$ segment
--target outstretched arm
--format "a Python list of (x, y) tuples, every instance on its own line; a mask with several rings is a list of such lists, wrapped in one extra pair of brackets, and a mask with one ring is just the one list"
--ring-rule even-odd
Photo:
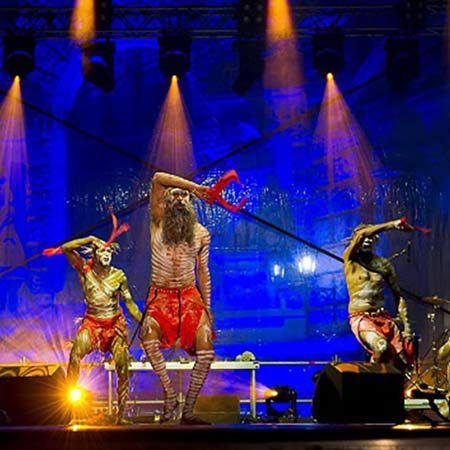
[(198, 284), (201, 295), (204, 302), (210, 315), (211, 305), (211, 280), (209, 268), (209, 250), (211, 239), (209, 232), (208, 232), (204, 239), (197, 260)]
[(99, 239), (94, 236), (87, 236), (89, 237), (73, 240), (65, 243), (60, 247), (71, 265), (80, 273), (85, 263), (83, 259), (80, 255), (77, 250), (79, 247), (86, 246), (94, 242), (99, 241)]
[(150, 197), (150, 204), (152, 217), (152, 221), (158, 222), (162, 219), (164, 211), (163, 205), (165, 189), (170, 187), (183, 189), (191, 192), (199, 198), (205, 200), (209, 200), (208, 188), (205, 186), (199, 185), (193, 182), (174, 175), (162, 172), (158, 172), (153, 176)]
[(359, 249), (363, 242), (364, 238), (369, 237), (382, 232), (396, 229), (404, 231), (412, 231), (415, 229), (407, 224), (402, 224), (401, 220), (399, 219), (380, 224), (367, 226), (356, 231), (349, 245), (346, 249), (344, 253), (344, 261), (346, 262), (352, 259)]
[(130, 292), (127, 279), (125, 275), (123, 275), (123, 279), (121, 285), (121, 293), (127, 309), (130, 314), (137, 323), (140, 323), (142, 319), (142, 315), (138, 307), (134, 301)]

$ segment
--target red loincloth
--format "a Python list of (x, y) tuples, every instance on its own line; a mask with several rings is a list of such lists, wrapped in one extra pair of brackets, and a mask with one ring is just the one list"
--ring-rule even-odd
[(388, 312), (384, 311), (378, 312), (366, 312), (352, 313), (349, 317), (349, 322), (353, 333), (357, 339), (367, 352), (373, 355), (373, 351), (364, 343), (360, 336), (361, 332), (374, 332), (386, 339), (387, 343), (387, 349), (383, 356), (382, 360), (376, 362), (386, 362), (396, 364), (400, 361), (399, 354), (404, 351), (407, 364), (413, 364), (414, 360), (411, 346), (407, 346), (401, 335), (401, 331)]
[(111, 352), (111, 348), (115, 337), (118, 336), (128, 345), (128, 339), (126, 321), (125, 317), (122, 311), (121, 311), (113, 317), (106, 319), (97, 318), (89, 314), (85, 314), (83, 321), (79, 329), (79, 333), (86, 328), (88, 330), (92, 344), (91, 351), (99, 350), (104, 353)]
[[(163, 335), (161, 342), (161, 347), (168, 348), (173, 346), (180, 337), (180, 346), (190, 354), (195, 354), (195, 340), (198, 327), (204, 311), (206, 311), (206, 307), (199, 292), (195, 286), (180, 289), (174, 288), (163, 288), (151, 286), (149, 290), (145, 309), (146, 315), (142, 328), (141, 336), (145, 336), (150, 326), (150, 320), (154, 319), (159, 325)], [(212, 339), (215, 339), (215, 333), (212, 331)]]

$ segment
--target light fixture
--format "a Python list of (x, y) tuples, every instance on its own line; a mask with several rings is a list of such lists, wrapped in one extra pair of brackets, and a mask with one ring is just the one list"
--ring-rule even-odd
[(69, 394), (69, 398), (71, 403), (73, 404), (77, 404), (81, 402), (83, 398), (83, 390), (77, 387), (75, 388), (70, 389)]
[(267, 15), (267, 9), (266, 0), (241, 0), (237, 3), (235, 15), (237, 23), (238, 39), (234, 46), (239, 54), (239, 68), (237, 77), (232, 86), (233, 91), (240, 96), (245, 95), (255, 82), (261, 79), (264, 72), (265, 60), (265, 34)]
[(269, 0), (239, 0), (236, 6), (235, 18), (236, 16), (238, 34), (247, 36), (264, 35), (266, 26), (267, 14), (267, 7), (266, 2)]
[(83, 76), (86, 81), (90, 82), (104, 91), (109, 93), (114, 87), (115, 83), (114, 66), (115, 44), (114, 42), (106, 41), (89, 41), (82, 44), (81, 46), (83, 55), (82, 62), (82, 66)]
[(401, 25), (404, 29), (411, 30), (417, 30), (422, 28), (425, 26), (426, 18), (426, 9), (425, 0), (399, 0), (401, 1), (397, 4), (397, 8), (400, 20)]
[(321, 30), (316, 32), (312, 37), (313, 66), (323, 77), (328, 76), (329, 73), (334, 74), (340, 71), (344, 65), (344, 36), (342, 32), (336, 28), (332, 30)]
[(299, 273), (306, 275), (314, 274), (316, 270), (317, 266), (317, 264), (316, 260), (314, 256), (307, 254), (303, 254), (305, 255), (302, 255), (298, 258), (296, 263)]
[(192, 39), (187, 32), (182, 32), (178, 34), (173, 34), (164, 32), (158, 39), (160, 50), (160, 68), (163, 73), (170, 78), (176, 75), (180, 80), (190, 69), (190, 52)]
[(101, 31), (107, 31), (111, 29), (113, 13), (113, 9), (112, 0), (95, 0), (95, 22), (96, 30)]
[(25, 78), (28, 74), (34, 70), (35, 66), (35, 54), (36, 40), (31, 36), (8, 36), (3, 39), (3, 67), (8, 73), (13, 81), (17, 75), (21, 79)]
[(93, 399), (92, 392), (82, 387), (78, 386), (73, 386), (69, 388), (67, 394), (68, 406), (72, 416), (73, 420), (82, 420), (92, 416), (93, 412)]
[(272, 276), (275, 278), (283, 278), (285, 275), (285, 270), (284, 265), (278, 262), (277, 262), (272, 265)]
[(269, 418), (278, 419), (282, 418), (287, 419), (295, 419), (298, 417), (297, 404), (297, 392), (289, 386), (280, 385), (269, 389), (265, 393), (265, 398), (266, 414)]

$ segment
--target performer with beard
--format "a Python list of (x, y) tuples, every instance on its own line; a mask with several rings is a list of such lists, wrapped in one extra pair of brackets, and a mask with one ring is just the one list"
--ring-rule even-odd
[[(128, 422), (123, 418), (129, 389), (129, 353), (126, 320), (119, 303), (121, 295), (131, 316), (139, 323), (141, 319), (141, 313), (133, 300), (128, 287), (128, 281), (123, 271), (111, 266), (112, 255), (119, 250), (119, 245), (115, 243), (107, 243), (93, 236), (74, 240), (63, 244), (59, 249), (49, 249), (49, 255), (56, 254), (61, 250), (78, 273), (79, 280), (82, 286), (86, 305), (86, 312), (76, 338), (70, 354), (67, 376), (69, 385), (73, 386), (77, 384), (80, 372), (80, 362), (87, 355), (94, 351), (111, 352), (114, 358), (118, 379), (117, 387), (118, 405), (117, 424), (124, 424)], [(87, 263), (79, 253), (79, 248), (84, 248), (84, 252), (92, 256)]]
[(206, 228), (198, 223), (192, 200), (194, 195), (203, 200), (211, 200), (208, 188), (176, 176), (164, 173), (156, 173), (153, 178), (150, 198), (151, 216), (151, 245), (152, 261), (151, 284), (148, 293), (144, 320), (141, 332), (142, 345), (155, 372), (160, 378), (164, 392), (165, 402), (161, 422), (167, 422), (175, 418), (178, 405), (176, 392), (167, 373), (165, 361), (159, 347), (180, 347), (196, 357), (182, 414), (181, 423), (192, 425), (208, 423), (193, 415), (193, 410), (196, 400), (209, 372), (214, 356), (211, 305), (211, 285), (208, 264), (210, 241), (210, 234)]
[[(390, 261), (375, 254), (373, 249), (375, 243), (379, 238), (378, 233), (390, 230), (414, 231), (414, 227), (401, 220), (397, 220), (377, 225), (361, 225), (354, 230), (350, 244), (344, 252), (344, 269), (347, 287), (350, 297), (349, 308), (349, 320), (352, 331), (361, 344), (372, 356), (372, 360), (379, 362), (389, 362), (395, 364), (398, 368), (403, 368), (412, 362), (412, 355), (405, 351), (405, 340), (411, 339), (411, 329), (407, 314), (406, 304), (401, 294), (394, 267)], [(392, 291), (399, 317), (404, 326), (403, 337), (399, 328), (384, 307), (384, 292), (386, 282)]]

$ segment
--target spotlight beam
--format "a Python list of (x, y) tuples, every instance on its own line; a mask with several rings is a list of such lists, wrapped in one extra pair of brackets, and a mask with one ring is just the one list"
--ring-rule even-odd
[[(299, 117), (294, 119), (267, 133), (245, 144), (215, 160), (203, 166), (186, 178), (192, 178), (198, 175), (204, 171), (235, 155), (245, 151), (254, 145), (264, 141), (294, 125), (302, 120), (304, 115), (308, 115), (320, 108), (320, 104), (316, 104), (314, 107)], [(311, 248), (339, 262), (344, 262), (341, 257), (326, 250), (262, 218), (244, 210), (240, 210), (239, 213), (261, 225), (286, 236)], [(343, 93), (346, 97), (359, 91), (384, 77), (387, 73), (384, 71), (375, 75), (368, 80), (348, 90)], [(74, 235), (53, 246), (60, 246), (62, 243), (90, 233), (110, 221), (109, 217), (101, 220)], [(116, 212), (117, 217), (127, 215), (143, 206), (148, 204), (149, 196), (147, 195), (138, 201), (121, 210)], [(4, 276), (34, 260), (42, 256), (40, 252), (17, 265), (6, 270), (0, 273), (0, 279)], [(412, 299), (419, 302), (424, 303), (423, 297), (413, 292), (400, 287), (402, 293)], [(440, 47), (440, 44), (429, 47), (423, 54), (426, 54)], [(450, 315), (450, 311), (440, 305), (438, 309)], [(58, 119), (64, 125), (66, 121), (62, 119)], [(1, 88), (0, 93), (6, 93)], [(96, 138), (103, 140), (97, 136), (93, 135)], [(107, 147), (113, 146), (107, 143)], [(48, 112), (47, 118), (51, 116)], [(77, 128), (70, 124), (70, 127)], [(27, 102), (23, 104), (27, 107)], [(149, 165), (146, 161), (144, 165)], [(158, 170), (155, 166), (153, 170)]]
[[(136, 162), (152, 170), (159, 170), (157, 167), (134, 154), (110, 142), (95, 134), (76, 126), (70, 122), (55, 115), (29, 102), (22, 99), (16, 99), (22, 103), (27, 108), (44, 116), (85, 137), (100, 144), (106, 148), (112, 151)], [(0, 92), (5, 98), (9, 92), (0, 87)]]
[[(187, 176), (189, 178), (194, 178), (203, 172), (236, 155), (244, 152), (250, 148), (268, 139), (303, 121), (310, 115), (320, 110), (320, 103), (315, 103), (309, 110), (276, 128), (261, 135), (260, 137), (253, 139), (218, 158), (206, 164)], [(94, 134), (80, 128), (63, 119), (56, 116), (26, 101), (22, 100), (24, 106), (47, 117), (76, 132), (96, 142), (101, 143), (104, 147), (133, 160), (140, 163), (144, 166), (156, 171), (161, 169), (120, 147), (113, 144)], [(357, 85), (343, 92), (343, 96), (347, 97), (382, 79), (386, 75), (386, 71), (382, 71), (364, 82)], [(143, 205), (138, 205), (140, 201), (130, 205), (122, 210), (126, 214)], [(431, 46), (420, 55), (425, 55), (439, 48), (440, 44)], [(0, 94), (7, 95), (7, 91), (0, 87)]]
[[(320, 102), (308, 111), (273, 130), (266, 133), (261, 136), (250, 141), (217, 159), (201, 167), (197, 170), (186, 177), (190, 179), (195, 177), (203, 172), (236, 155), (242, 153), (255, 145), (266, 140), (284, 131), (294, 125), (304, 120), (304, 117), (320, 109)], [(339, 256), (319, 247), (312, 243), (297, 236), (266, 220), (244, 210), (239, 210), (240, 213), (255, 221), (273, 230), (293, 239), (338, 261), (342, 260)], [(40, 113), (75, 131), (100, 143), (111, 149), (117, 147), (109, 143), (98, 136), (81, 129), (63, 119), (61, 119), (27, 102), (22, 103), (31, 109)], [(111, 218), (107, 217), (98, 221), (66, 239), (55, 244), (54, 247), (60, 246), (65, 242), (72, 240), (91, 233), (109, 222)], [(127, 215), (148, 204), (149, 196), (146, 196), (124, 208), (115, 212), (118, 217)], [(384, 71), (363, 83), (345, 91), (345, 95), (348, 96), (383, 78)], [(15, 270), (41, 257), (41, 253), (38, 253), (25, 260), (15, 266), (9, 268), (0, 273), (0, 279)], [(143, 165), (155, 170), (159, 169), (134, 155), (119, 148), (121, 154), (125, 154), (135, 160), (142, 161)], [(0, 93), (7, 94), (4, 90), (0, 88)]]
[[(190, 179), (228, 159), (233, 156), (242, 153), (255, 145), (269, 139), (273, 136), (282, 132), (294, 125), (304, 120), (304, 117), (319, 110), (321, 105), (318, 103), (308, 111), (273, 130), (268, 132), (257, 138), (252, 140), (217, 159), (201, 167), (196, 171), (190, 174), (185, 177)], [(248, 218), (309, 247), (338, 261), (343, 262), (342, 258), (276, 225), (245, 210), (239, 212)], [(54, 245), (56, 247), (62, 244), (68, 240), (72, 240), (90, 233), (109, 222), (110, 218), (104, 218), (81, 231)], [(149, 197), (147, 194), (145, 197), (123, 209), (116, 212), (117, 217), (127, 215), (143, 206), (148, 204)], [(346, 91), (344, 95), (348, 96), (383, 78), (384, 72), (376, 75), (370, 79)], [(32, 256), (18, 265), (10, 268), (0, 273), (0, 279), (9, 273), (42, 256), (40, 252)], [(77, 128), (63, 119), (54, 118), (64, 125), (68, 123), (72, 129)], [(104, 140), (98, 136), (92, 135), (96, 141), (99, 139), (103, 144)], [(46, 114), (48, 118), (51, 114), (39, 109), (41, 113)], [(91, 134), (82, 130), (84, 135)], [(108, 143), (107, 147), (114, 147)], [(158, 170), (155, 166), (151, 168)], [(150, 163), (145, 162), (146, 166)]]

